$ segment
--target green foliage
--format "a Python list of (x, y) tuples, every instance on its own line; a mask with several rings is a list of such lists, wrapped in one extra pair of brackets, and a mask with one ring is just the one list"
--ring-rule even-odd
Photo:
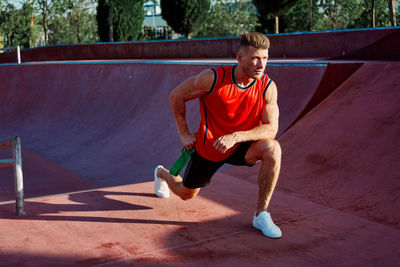
[(21, 9), (16, 9), (13, 5), (6, 3), (3, 7), (2, 5), (0, 24), (0, 35), (3, 36), (3, 41), (6, 47), (21, 45), (21, 48), (26, 48), (30, 47), (30, 43), (33, 33), (30, 24), (33, 10), (32, 6), (27, 3), (22, 5)]
[(260, 15), (267, 16), (279, 16), (283, 14), (299, 0), (253, 0), (253, 2), (260, 14)]
[[(371, 1), (361, 1), (360, 5), (362, 6), (362, 11), (361, 15), (349, 24), (349, 28), (355, 28), (372, 27), (372, 12)], [(376, 27), (381, 27), (390, 26), (390, 15), (388, 11), (388, 0), (375, 0), (375, 15)]]
[[(372, 27), (371, 10), (371, 0), (313, 0), (311, 30), (329, 30), (353, 28), (361, 28)], [(308, 0), (298, 0), (292, 7), (280, 15), (280, 32), (302, 32), (307, 30), (308, 20)], [(391, 26), (387, 0), (375, 0), (376, 16), (376, 27)], [(274, 20), (268, 15), (260, 18), (261, 27), (256, 29), (262, 32), (269, 33), (273, 32)], [(399, 13), (396, 14), (399, 18)]]
[[(372, 27), (372, 8), (370, 0), (343, 0), (339, 1), (329, 0), (324, 0), (322, 5), (324, 12), (324, 29), (335, 29), (358, 28)], [(390, 21), (390, 16), (388, 8), (388, 0), (375, 0), (375, 6), (376, 14), (375, 12), (376, 27), (391, 26)]]
[(97, 24), (97, 28), (99, 37), (102, 42), (106, 42), (109, 41), (109, 37), (108, 33), (109, 33), (108, 13), (108, 9), (109, 5), (107, 4), (105, 0), (98, 0), (97, 11), (96, 16)]
[(48, 27), (51, 33), (49, 36), (49, 44), (68, 43), (96, 42), (98, 39), (96, 32), (96, 27), (95, 14), (91, 11), (96, 0), (65, 0), (54, 6), (54, 14), (48, 25)]
[(205, 19), (210, 8), (210, 0), (161, 0), (162, 17), (175, 32), (185, 35), (188, 39), (192, 32), (198, 31)]
[[(12, 1), (0, 0), (0, 42), (6, 47), (20, 45), (24, 48), (36, 46), (46, 33), (49, 44), (92, 42), (98, 41), (100, 36), (102, 41), (108, 41), (108, 4), (113, 1), (113, 35), (116, 41), (124, 41), (142, 39), (164, 38), (171, 33), (166, 30), (155, 35), (150, 29), (145, 29), (144, 34), (140, 34), (144, 17), (143, 0), (18, 0), (22, 5), (17, 8), (11, 4)], [(213, 5), (210, 10), (210, 0), (162, 0), (161, 4), (163, 9), (163, 16), (174, 30), (187, 36), (191, 33), (197, 37), (213, 37), (239, 35), (244, 32), (254, 31), (254, 27), (260, 26), (256, 30), (267, 33), (273, 32), (274, 26), (273, 14), (279, 14), (280, 32), (291, 32), (306, 31), (308, 23), (308, 0), (285, 0), (281, 1), (263, 0), (252, 0), (258, 6), (256, 11), (250, 1), (230, 0), (212, 0)], [(372, 27), (371, 8), (371, 0), (313, 0), (311, 30), (323, 30)], [(376, 27), (391, 26), (387, 0), (375, 0), (376, 16)], [(397, 21), (400, 21), (399, 12), (396, 12)], [(259, 16), (255, 16), (254, 12), (259, 12)], [(98, 3), (96, 15), (96, 3)], [(32, 2), (33, 6), (27, 3)]]
[(120, 0), (114, 2), (114, 27), (114, 41), (132, 41), (137, 40), (140, 34), (145, 15), (144, 10), (144, 0)]
[[(145, 15), (144, 10), (144, 0), (120, 0), (112, 2), (112, 19), (113, 41), (132, 41), (137, 40), (140, 36)], [(109, 34), (109, 9), (110, 3), (106, 0), (99, 0), (98, 3), (96, 16), (98, 25), (98, 33), (101, 41), (106, 42), (110, 41)]]
[[(302, 32), (307, 31), (308, 23), (308, 0), (300, 0), (284, 14), (281, 16), (280, 23), (281, 32)], [(319, 12), (319, 8), (318, 4), (321, 0), (313, 0), (312, 11), (311, 30), (323, 30), (323, 24), (324, 14)]]
[(266, 32), (272, 32), (273, 26), (275, 22), (274, 18), (286, 13), (288, 9), (292, 7), (298, 0), (252, 0), (258, 11), (258, 17), (260, 25), (257, 29), (260, 32), (268, 33)]
[(93, 42), (97, 40), (97, 38), (93, 33), (95, 26), (94, 14), (92, 14), (91, 10), (94, 4), (94, 0), (55, 0), (51, 1), (43, 0), (34, 0), (35, 6), (38, 13), (38, 22), (41, 26), (44, 39), (46, 44), (76, 43), (85, 42)]
[(97, 41), (96, 24), (93, 10), (94, 0), (55, 0), (51, 1), (43, 0), (34, 0), (32, 1), (25, 1), (19, 9), (14, 6), (3, 1), (0, 2), (0, 34), (6, 46), (14, 46), (19, 45), (23, 48), (33, 47), (42, 44), (39, 40), (43, 40), (43, 36), (47, 36), (48, 41), (44, 44), (51, 44), (85, 42), (93, 42)]
[(360, 16), (362, 12), (362, 6), (359, 1), (341, 0), (343, 1), (331, 0), (325, 0), (323, 5), (325, 12), (325, 22), (328, 27), (327, 28), (332, 30), (337, 29), (342, 29), (347, 28), (349, 24)]
[(67, 11), (67, 20), (69, 23), (71, 30), (74, 34), (73, 42), (81, 43), (82, 42), (93, 42), (97, 40), (95, 15), (92, 11), (92, 8), (96, 0), (69, 0), (69, 3)]
[(255, 31), (255, 27), (259, 24), (256, 15), (256, 7), (250, 2), (237, 1), (217, 0), (211, 8), (206, 19), (198, 32), (194, 33), (194, 37), (210, 37), (233, 36), (237, 36), (243, 33)]

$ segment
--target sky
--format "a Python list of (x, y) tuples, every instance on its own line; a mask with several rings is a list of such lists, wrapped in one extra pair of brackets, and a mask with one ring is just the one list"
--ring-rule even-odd
[(20, 0), (8, 0), (9, 3), (12, 4), (18, 9), (22, 6), (22, 1)]

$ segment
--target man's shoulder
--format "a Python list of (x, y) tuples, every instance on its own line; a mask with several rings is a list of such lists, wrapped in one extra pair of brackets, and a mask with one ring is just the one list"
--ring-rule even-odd
[(218, 70), (222, 70), (220, 71), (231, 69), (235, 66), (237, 65), (233, 64), (231, 65), (222, 65), (216, 66), (210, 69)]

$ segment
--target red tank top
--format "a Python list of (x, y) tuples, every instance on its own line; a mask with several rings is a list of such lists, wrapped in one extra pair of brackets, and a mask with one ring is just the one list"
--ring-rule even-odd
[(237, 148), (239, 144), (237, 144), (225, 153), (220, 152), (213, 147), (215, 140), (224, 135), (239, 131), (246, 131), (262, 124), (262, 113), (265, 93), (271, 81), (266, 73), (260, 80), (255, 80), (247, 87), (241, 87), (235, 83), (234, 78), (233, 71), (236, 66), (227, 66), (216, 69), (212, 69), (215, 75), (214, 83), (208, 94), (199, 98), (201, 116), (201, 120), (199, 128), (196, 134), (196, 141), (195, 148), (199, 155), (211, 161), (221, 161), (232, 155)]

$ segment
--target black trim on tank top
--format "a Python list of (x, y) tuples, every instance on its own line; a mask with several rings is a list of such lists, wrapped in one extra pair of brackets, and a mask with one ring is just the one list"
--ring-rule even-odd
[(249, 85), (245, 87), (243, 87), (237, 84), (234, 78), (234, 70), (237, 65), (234, 65), (232, 68), (231, 73), (231, 77), (232, 81), (236, 87), (237, 87), (242, 90), (245, 90), (251, 87), (255, 84), (256, 80), (255, 78), (252, 83)]
[(221, 68), (223, 72), (222, 82), (223, 82), (225, 78), (225, 72), (226, 74), (225, 69), (226, 68), (222, 67)]
[(265, 99), (265, 95), (268, 88), (272, 81), (272, 79), (269, 79), (269, 80), (264, 90), (263, 95), (263, 99)]
[(206, 129), (204, 135), (204, 140), (203, 142), (205, 146), (205, 144), (208, 130), (207, 111), (207, 110), (205, 105), (203, 102), (204, 108), (204, 116), (206, 127)]
[(214, 73), (214, 80), (211, 88), (207, 94), (211, 94), (212, 92), (215, 88), (216, 83), (217, 81), (218, 75), (216, 70), (215, 69), (211, 69)]
[(262, 83), (263, 83), (266, 76), (266, 74), (265, 72), (262, 79)]

